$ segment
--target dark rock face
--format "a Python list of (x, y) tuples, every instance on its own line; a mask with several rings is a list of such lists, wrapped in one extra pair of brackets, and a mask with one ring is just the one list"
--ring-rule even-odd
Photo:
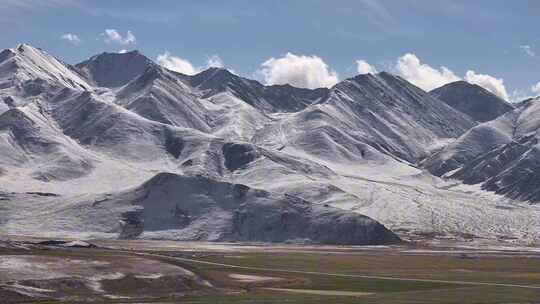
[(1, 52), (0, 53), (0, 62), (2, 62), (16, 55), (13, 51), (9, 49), (6, 49)]
[(259, 155), (255, 149), (251, 146), (246, 144), (230, 143), (226, 143), (222, 149), (225, 161), (225, 165), (229, 171), (234, 171), (248, 164), (257, 158)]
[(279, 242), (291, 241), (330, 244), (370, 245), (398, 243), (400, 239), (382, 225), (371, 218), (352, 212), (325, 206), (315, 205), (294, 196), (277, 194), (255, 189), (242, 185), (215, 181), (201, 176), (193, 177), (162, 173), (153, 178), (134, 191), (121, 194), (106, 203), (119, 204), (127, 203), (143, 207), (136, 211), (124, 213), (120, 238), (132, 238), (147, 234), (151, 237), (153, 232), (167, 231), (173, 234), (175, 239), (184, 240), (238, 241)]
[(430, 94), (446, 103), (452, 107), (466, 114), (478, 122), (486, 122), (494, 119), (513, 109), (513, 106), (504, 100), (483, 88), (477, 85), (462, 81), (452, 82), (439, 88), (432, 90)]
[(131, 51), (133, 52), (121, 53), (102, 53), (76, 65), (75, 68), (91, 82), (101, 87), (118, 87), (124, 85), (136, 77), (143, 73), (148, 66), (153, 64), (149, 59), (142, 55), (137, 51)]
[(26, 81), (22, 84), (22, 89), (25, 93), (25, 95), (29, 97), (36, 96), (44, 92), (44, 91), (47, 87), (47, 86), (46, 82), (41, 79), (37, 78), (39, 79), (34, 79)]
[(175, 158), (178, 159), (181, 154), (184, 147), (184, 142), (182, 139), (177, 137), (173, 137), (170, 133), (165, 133), (168, 135), (167, 136), (165, 144), (166, 151), (170, 154)]
[(136, 210), (134, 211), (129, 211), (124, 213), (120, 224), (121, 230), (119, 237), (121, 239), (128, 239), (135, 238), (143, 232), (144, 226), (144, 222), (141, 216), (142, 213), (141, 210)]

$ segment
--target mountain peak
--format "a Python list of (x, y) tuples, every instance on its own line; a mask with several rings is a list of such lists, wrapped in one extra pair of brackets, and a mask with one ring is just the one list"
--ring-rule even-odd
[(123, 86), (131, 80), (140, 75), (146, 70), (148, 66), (155, 65), (150, 59), (143, 55), (138, 50), (122, 53), (112, 53), (106, 52), (93, 56), (87, 60), (76, 65), (76, 68), (87, 78), (89, 82), (101, 87), (108, 87), (110, 88)]
[(4, 61), (5, 60), (18, 55), (19, 56), (28, 56), (32, 54), (33, 53), (43, 54), (45, 55), (47, 53), (42, 50), (25, 43), (20, 43), (22, 44), (18, 44), (15, 48), (11, 48), (5, 49), (0, 52), (0, 63)]
[(33, 50), (42, 51), (42, 50), (29, 44), (25, 43), (20, 43), (22, 44), (18, 44), (14, 50), (15, 51), (19, 53), (23, 53), (24, 51)]
[(133, 51), (119, 52), (106, 52), (106, 51), (95, 55), (89, 58), (91, 59), (88, 60), (103, 60), (103, 58), (108, 57), (121, 57), (140, 56), (147, 58), (143, 55), (137, 50), (131, 50)]
[(40, 48), (32, 46), (32, 45), (25, 43), (20, 43), (22, 44), (18, 44), (15, 48), (5, 50), (5, 51), (9, 51), (15, 55), (26, 57), (45, 56), (50, 57), (54, 57), (50, 55), (47, 52)]
[(198, 73), (194, 75), (193, 74), (193, 78), (201, 78), (207, 79), (216, 77), (221, 79), (222, 78), (227, 78), (237, 76), (228, 71), (227, 69), (218, 67), (209, 67), (209, 68)]
[[(45, 84), (52, 85), (60, 84), (64, 86), (79, 90), (81, 89), (85, 90), (89, 87), (85, 80), (72, 71), (71, 67), (43, 50), (32, 46), (26, 43), (18, 44), (15, 48), (5, 50), (0, 53), (0, 64), (4, 72), (8, 72), (12, 74), (12, 80), (10, 86), (16, 83), (24, 83), (29, 84), (29, 82), (38, 81), (39, 83), (30, 84), (33, 92), (40, 92)], [(36, 84), (42, 88), (36, 90)]]
[(10, 58), (11, 58), (17, 54), (12, 50), (10, 49), (5, 49), (0, 52), (0, 63), (1, 63)]
[(367, 87), (396, 86), (401, 87), (411, 85), (411, 84), (405, 81), (400, 77), (384, 71), (374, 74), (369, 73), (365, 74), (360, 74), (353, 77), (347, 79), (336, 84), (333, 88), (337, 90), (343, 89), (353, 84), (354, 86)]
[(190, 81), (192, 86), (201, 88), (202, 89), (206, 89), (221, 90), (229, 86), (234, 83), (239, 83), (245, 80), (250, 82), (253, 80), (248, 80), (236, 75), (232, 73), (228, 70), (224, 68), (215, 67), (211, 67), (197, 74), (190, 77)]
[(431, 91), (430, 94), (446, 103), (457, 110), (468, 115), (478, 122), (484, 122), (492, 120), (513, 109), (513, 106), (501, 98), (478, 85), (461, 80), (447, 84)]
[(375, 74), (370, 73), (360, 74), (359, 74), (350, 78), (346, 79), (346, 81), (352, 81), (358, 83), (370, 82), (377, 81), (377, 79), (382, 79), (386, 81), (393, 81), (402, 79), (398, 76), (385, 71), (383, 71)]
[(471, 83), (464, 80), (459, 80), (449, 83), (448, 83), (440, 87), (433, 90), (431, 91), (435, 91), (440, 89), (444, 87), (448, 87), (457, 88), (465, 90), (474, 90), (481, 91), (488, 94), (492, 94), (495, 96), (497, 96), (482, 87), (476, 84)]

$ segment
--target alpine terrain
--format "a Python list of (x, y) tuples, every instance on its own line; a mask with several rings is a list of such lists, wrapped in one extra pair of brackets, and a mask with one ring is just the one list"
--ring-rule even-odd
[(478, 238), (514, 240), (525, 243), (540, 240), (540, 176), (540, 101), (532, 99), (515, 107), (478, 86), (463, 82), (452, 83), (428, 93), (391, 73), (363, 74), (342, 81), (330, 88), (306, 89), (285, 85), (267, 86), (220, 68), (211, 68), (191, 76), (168, 70), (138, 52), (98, 54), (78, 64), (69, 65), (38, 48), (25, 44), (0, 52), (0, 234), (56, 237), (275, 242), (304, 242), (330, 244), (387, 244), (413, 238)]

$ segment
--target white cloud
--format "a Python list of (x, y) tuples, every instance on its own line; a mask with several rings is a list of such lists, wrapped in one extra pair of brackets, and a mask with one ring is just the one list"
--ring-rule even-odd
[(531, 57), (535, 57), (536, 55), (536, 53), (535, 53), (530, 45), (521, 45), (520, 48), (525, 54)]
[(71, 33), (67, 33), (60, 36), (60, 39), (65, 40), (74, 45), (78, 45), (83, 41), (75, 34)]
[(222, 59), (218, 56), (219, 55), (214, 54), (207, 59), (207, 67), (212, 67), (223, 68), (224, 66)]
[(399, 57), (395, 68), (400, 75), (412, 83), (424, 90), (429, 91), (448, 83), (460, 80), (460, 78), (447, 68), (443, 66), (438, 69), (432, 67), (426, 64), (422, 63), (416, 55), (411, 53), (408, 53), (400, 57)]
[(534, 97), (536, 97), (528, 90), (523, 90), (516, 89), (515, 91), (514, 89), (510, 95), (509, 100), (511, 102), (520, 102), (527, 99)]
[(468, 83), (476, 84), (484, 88), (494, 94), (506, 100), (509, 100), (509, 96), (504, 85), (503, 79), (499, 79), (489, 75), (483, 74), (477, 74), (474, 70), (470, 70), (466, 72), (465, 79)]
[(123, 54), (128, 52), (128, 50), (124, 49), (122, 49), (118, 51), (118, 53)]
[[(398, 58), (395, 68), (398, 74), (410, 82), (427, 91), (434, 89), (451, 82), (461, 80), (461, 78), (448, 68), (443, 66), (437, 69), (427, 64), (421, 62), (419, 58), (414, 54), (408, 53)], [(470, 83), (479, 85), (494, 94), (506, 100), (509, 100), (509, 96), (504, 85), (504, 80), (489, 75), (483, 74), (478, 74), (472, 70), (468, 70), (465, 75), (464, 80)]]
[(535, 94), (540, 95), (540, 82), (536, 83), (535, 85), (531, 86), (531, 91)]
[(157, 63), (166, 68), (173, 71), (188, 75), (193, 75), (199, 72), (199, 69), (197, 69), (187, 60), (179, 57), (173, 56), (168, 51), (164, 53), (157, 56)]
[(290, 84), (297, 87), (308, 88), (330, 87), (338, 82), (338, 76), (336, 72), (330, 69), (326, 63), (319, 57), (314, 55), (310, 56), (287, 53), (284, 57), (278, 58), (271, 58), (261, 64), (261, 69), (257, 72), (263, 75), (264, 81), (268, 84)]
[(128, 30), (125, 36), (123, 36), (115, 29), (106, 29), (102, 34), (101, 32), (100, 37), (102, 37), (104, 42), (109, 44), (112, 43), (123, 45), (135, 44), (136, 42), (136, 38), (132, 32)]
[[(166, 68), (183, 74), (189, 75), (193, 75), (198, 73), (202, 71), (207, 68), (213, 67), (220, 68), (224, 68), (224, 64), (220, 56), (216, 54), (209, 57), (206, 62), (206, 66), (201, 66), (197, 67), (190, 62), (189, 60), (175, 56), (174, 56), (169, 52), (167, 51), (162, 54), (159, 54), (156, 59), (157, 63)], [(227, 69), (229, 72), (234, 73), (234, 70)]]
[(368, 74), (368, 73), (372, 74), (376, 74), (377, 72), (376, 68), (368, 63), (367, 61), (363, 60), (356, 60), (357, 68), (357, 72), (360, 74)]

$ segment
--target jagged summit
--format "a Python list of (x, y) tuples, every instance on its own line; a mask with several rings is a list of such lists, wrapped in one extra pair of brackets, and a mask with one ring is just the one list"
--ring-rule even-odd
[(484, 122), (492, 120), (507, 112), (512, 110), (514, 107), (509, 103), (478, 85), (463, 81), (457, 81), (445, 85), (431, 91), (430, 94), (443, 101), (452, 107), (468, 115), (478, 122)]
[(339, 121), (348, 123), (350, 129), (360, 128), (359, 133), (369, 134), (368, 139), (372, 146), (385, 153), (389, 152), (393, 155), (413, 163), (428, 154), (430, 149), (440, 141), (461, 135), (475, 124), (471, 119), (403, 79), (389, 73), (382, 72), (374, 75), (366, 74), (347, 79), (337, 84), (331, 89), (332, 93), (328, 103), (341, 111), (343, 118)]
[(123, 86), (131, 80), (143, 73), (149, 66), (156, 65), (150, 59), (140, 53), (138, 50), (122, 53), (111, 53), (105, 52), (94, 56), (87, 60), (76, 65), (76, 67), (88, 81), (99, 87), (106, 87), (110, 88)]
[[(24, 90), (24, 84), (32, 81), (43, 82), (48, 82), (53, 85), (56, 84), (80, 90), (90, 88), (90, 85), (79, 75), (71, 70), (69, 66), (41, 49), (32, 46), (28, 44), (19, 44), (16, 48), (5, 50), (0, 53), (0, 81), (4, 82), (8, 78), (11, 82), (11, 86), (20, 91)], [(0, 87), (6, 88), (9, 84), (3, 84)]]
[(197, 89), (205, 91), (205, 96), (211, 96), (223, 92), (228, 91), (251, 105), (268, 112), (278, 112), (282, 111), (287, 112), (298, 111), (315, 102), (319, 102), (327, 97), (328, 89), (324, 88), (316, 89), (310, 89), (298, 88), (291, 85), (274, 85), (266, 86), (255, 80), (248, 79), (234, 74), (226, 69), (212, 67), (195, 75), (190, 78), (191, 85)]
[(45, 52), (41, 48), (35, 47), (27, 43), (20, 43), (14, 48), (10, 50), (14, 51), (16, 53), (22, 53), (26, 51), (34, 51)]
[(3, 50), (0, 54), (0, 114), (13, 107), (25, 105), (31, 102), (36, 98), (43, 98), (65, 88), (79, 91), (88, 90), (92, 88), (81, 76), (69, 66), (46, 52), (40, 49), (27, 44), (19, 44), (16, 48)]
[(241, 86), (260, 85), (257, 81), (247, 79), (236, 75), (224, 68), (211, 67), (203, 71), (190, 77), (191, 85), (204, 90), (208, 89), (213, 90), (222, 90), (228, 87), (236, 86), (237, 87)]
[(341, 88), (346, 87), (351, 85), (358, 87), (370, 87), (374, 88), (376, 87), (387, 86), (399, 90), (407, 88), (410, 91), (414, 91), (420, 94), (426, 93), (425, 92), (411, 83), (407, 81), (401, 77), (385, 71), (381, 71), (381, 72), (374, 74), (371, 73), (361, 74), (348, 78), (334, 85), (332, 89), (338, 90)]

